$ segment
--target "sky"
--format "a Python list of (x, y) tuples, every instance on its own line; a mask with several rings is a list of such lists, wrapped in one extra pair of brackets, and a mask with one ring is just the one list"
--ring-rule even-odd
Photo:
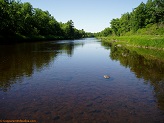
[(30, 2), (34, 9), (35, 8), (39, 8), (43, 10), (44, 11), (49, 11), (49, 12), (58, 22), (62, 22), (64, 23), (68, 21), (68, 20), (72, 20), (74, 23), (75, 28), (79, 29), (83, 29), (87, 32), (99, 32), (108, 27), (110, 27), (110, 21), (115, 18), (120, 18), (122, 14), (126, 13), (127, 12), (131, 12), (133, 8), (137, 7), (141, 2), (147, 3), (147, 0), (21, 0), (21, 2)]

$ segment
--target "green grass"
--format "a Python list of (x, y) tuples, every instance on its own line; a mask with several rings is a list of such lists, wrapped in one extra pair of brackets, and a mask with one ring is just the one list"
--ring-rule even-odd
[(136, 35), (132, 35), (134, 36), (128, 36), (112, 37), (113, 36), (109, 37), (99, 37), (99, 40), (100, 38), (102, 42), (111, 44), (112, 45), (118, 45), (118, 44), (123, 46), (124, 47), (125, 47), (131, 51), (136, 51), (138, 55), (139, 54), (143, 56), (147, 59), (158, 59), (164, 61), (164, 36), (150, 36), (146, 35), (142, 36)]
[(155, 36), (147, 35), (134, 35), (132, 36), (124, 36), (116, 37), (118, 36), (103, 37), (99, 37), (99, 39), (103, 40), (101, 41), (117, 44), (119, 44), (130, 47), (138, 47), (142, 48), (155, 49), (164, 50), (164, 36), (158, 36), (160, 35)]

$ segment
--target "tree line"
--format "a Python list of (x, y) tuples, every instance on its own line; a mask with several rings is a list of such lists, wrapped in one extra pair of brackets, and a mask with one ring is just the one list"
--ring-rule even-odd
[(28, 2), (22, 3), (21, 1), (9, 0), (0, 0), (0, 23), (1, 21), (0, 28), (0, 37), (1, 39), (9, 37), (16, 37), (29, 38), (40, 37), (40, 38), (44, 37), (56, 39), (74, 39), (81, 38), (89, 36), (91, 36), (91, 33), (86, 33), (83, 29), (79, 30), (74, 27), (74, 22), (71, 20), (65, 23), (59, 22), (47, 11), (44, 11), (38, 8), (33, 8), (33, 6)]
[(110, 27), (106, 28), (102, 31), (98, 33), (94, 34), (97, 36), (108, 36), (113, 35), (120, 36), (128, 34), (134, 34), (139, 32), (144, 33), (146, 34), (146, 31), (149, 29), (156, 30), (156, 32), (154, 33), (147, 33), (148, 34), (155, 34), (155, 33), (159, 34), (164, 34), (164, 0), (148, 0), (146, 3), (146, 4), (142, 2), (138, 7), (134, 8), (132, 12), (128, 12), (124, 14), (122, 14), (121, 18), (116, 18), (111, 20), (110, 25)]

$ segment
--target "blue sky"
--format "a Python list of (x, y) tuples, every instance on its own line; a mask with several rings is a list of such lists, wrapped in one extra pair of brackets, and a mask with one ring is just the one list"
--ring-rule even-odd
[(110, 26), (110, 21), (114, 18), (120, 18), (121, 16), (121, 14), (123, 14), (127, 12), (131, 12), (133, 8), (137, 7), (141, 2), (147, 3), (147, 0), (46, 0), (21, 0), (21, 2), (30, 2), (33, 6), (35, 8), (39, 8), (45, 11), (46, 10), (59, 22), (66, 22), (69, 20), (73, 20), (74, 24), (74, 26), (78, 29), (83, 29), (87, 32), (97, 32), (101, 31), (105, 28)]

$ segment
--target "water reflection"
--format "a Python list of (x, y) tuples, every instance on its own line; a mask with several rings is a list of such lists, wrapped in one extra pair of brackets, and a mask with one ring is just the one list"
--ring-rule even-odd
[[(109, 50), (105, 50), (96, 39), (84, 39), (84, 40), (52, 42), (31, 44), (22, 44), (11, 46), (3, 46), (3, 53), (0, 58), (7, 59), (7, 65), (1, 62), (1, 73), (3, 72), (5, 80), (2, 75), (0, 81), (5, 84), (1, 86), (0, 97), (0, 115), (1, 119), (27, 119), (36, 120), (40, 123), (62, 123), (69, 122), (67, 123), (79, 122), (77, 123), (86, 122), (123, 122), (134, 122), (132, 123), (145, 122), (153, 123), (156, 122), (163, 122), (163, 111), (158, 108), (157, 103), (162, 109), (162, 101), (161, 101), (163, 93), (162, 88), (158, 84), (161, 80), (153, 83), (152, 89), (149, 84), (150, 80), (149, 78), (144, 84), (144, 79), (138, 79), (134, 74), (136, 69), (132, 69), (136, 64), (132, 67), (131, 67), (134, 63), (127, 60), (123, 65), (121, 61), (126, 61), (127, 57), (132, 57), (130, 49), (125, 51), (118, 48), (112, 47), (106, 46), (106, 49), (112, 48)], [(155, 87), (153, 84), (157, 84), (157, 91), (155, 91), (157, 99), (152, 92)], [(104, 79), (103, 74), (111, 75), (111, 79)], [(113, 57), (113, 61), (108, 57), (110, 50)], [(136, 59), (141, 57), (140, 62), (143, 62), (142, 57), (137, 55)], [(122, 66), (119, 64), (120, 58)], [(130, 72), (129, 68), (130, 68), (134, 71)], [(6, 76), (8, 71), (10, 76)], [(144, 78), (141, 73), (140, 78)], [(12, 68), (8, 68), (8, 66), (12, 66)], [(13, 88), (9, 89), (10, 85)], [(19, 82), (23, 82), (20, 85)], [(11, 50), (4, 50), (9, 49)]]
[(74, 48), (77, 46), (83, 45), (83, 42), (75, 43), (72, 41), (64, 41), (62, 42), (42, 42), (30, 44), (26, 43), (14, 45), (7, 45), (9, 46), (4, 45), (0, 46), (0, 90), (7, 91), (11, 86), (13, 84), (17, 82), (21, 82), (21, 80), (24, 76), (29, 77), (33, 74), (34, 71), (40, 71), (46, 67), (49, 67), (58, 55), (60, 55), (64, 53), (68, 55), (68, 56), (72, 56)]
[[(158, 102), (160, 109), (164, 110), (164, 61), (160, 59), (153, 58), (147, 57), (143, 55), (138, 55), (136, 51), (131, 50), (127, 49), (124, 47), (119, 47), (116, 45), (114, 46), (109, 44), (103, 43), (102, 44), (102, 45), (111, 49), (110, 56), (112, 60), (114, 60), (119, 61), (121, 65), (126, 67), (130, 68), (131, 72), (134, 72), (137, 78), (141, 78), (145, 80), (145, 84), (150, 83), (154, 89), (155, 94), (156, 98), (157, 96)], [(141, 48), (140, 50), (142, 50)], [(144, 48), (143, 50), (145, 50)]]

